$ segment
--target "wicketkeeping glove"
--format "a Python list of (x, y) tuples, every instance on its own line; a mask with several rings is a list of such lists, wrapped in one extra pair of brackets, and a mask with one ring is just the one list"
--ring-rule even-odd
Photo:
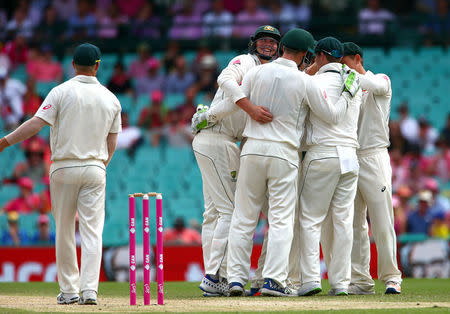
[(208, 120), (208, 111), (209, 107), (205, 105), (201, 104), (200, 103), (197, 107), (197, 111), (196, 112), (193, 116), (191, 122), (191, 130), (193, 134), (197, 134), (201, 129), (212, 127), (215, 123), (209, 123)]
[(347, 92), (353, 97), (355, 96), (358, 91), (360, 87), (360, 84), (359, 77), (356, 71), (351, 69), (347, 66), (343, 64), (342, 66), (341, 75), (342, 78), (344, 83), (343, 86), (343, 92)]

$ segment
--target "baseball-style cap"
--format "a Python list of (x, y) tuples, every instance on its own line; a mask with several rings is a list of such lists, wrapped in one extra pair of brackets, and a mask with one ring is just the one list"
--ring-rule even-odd
[(78, 65), (85, 66), (91, 66), (96, 64), (96, 63), (100, 62), (101, 58), (101, 54), (100, 49), (96, 46), (88, 43), (84, 43), (76, 47), (74, 52), (73, 59), (74, 63)]
[(17, 182), (18, 186), (24, 188), (31, 189), (32, 191), (33, 187), (33, 180), (28, 177), (22, 177), (17, 180)]
[(159, 60), (153, 57), (151, 57), (147, 60), (146, 64), (148, 69), (158, 69), (160, 65), (159, 61), (157, 61)]
[(49, 222), (49, 217), (45, 214), (41, 214), (40, 216), (39, 214), (38, 220), (38, 224), (48, 224)]
[(357, 54), (363, 57), (363, 52), (361, 48), (356, 44), (352, 42), (347, 42), (343, 44), (344, 50), (344, 56), (353, 56)]
[(161, 102), (163, 100), (164, 96), (162, 92), (163, 91), (157, 90), (155, 90), (150, 93), (150, 97), (153, 103), (154, 102)]
[(427, 203), (429, 204), (427, 205), (431, 205), (433, 200), (433, 197), (431, 192), (427, 190), (423, 190), (418, 193), (418, 199), (419, 201), (423, 201)]
[(323, 52), (335, 58), (341, 58), (344, 54), (344, 48), (341, 42), (335, 38), (333, 37), (325, 37), (317, 42), (317, 44), (315, 48), (315, 52)]
[(286, 47), (298, 51), (309, 51), (313, 53), (314, 49), (315, 41), (312, 35), (308, 31), (299, 28), (295, 28), (290, 30), (283, 36), (281, 40), (281, 44)]
[(439, 185), (436, 179), (432, 178), (426, 178), (424, 184), (426, 189), (431, 191), (432, 192), (438, 192), (439, 190)]

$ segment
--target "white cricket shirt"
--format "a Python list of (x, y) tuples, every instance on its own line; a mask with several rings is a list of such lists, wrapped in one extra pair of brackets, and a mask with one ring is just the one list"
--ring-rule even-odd
[(375, 75), (368, 70), (365, 75), (360, 75), (360, 81), (363, 92), (363, 102), (359, 118), (358, 127), (358, 139), (360, 146), (360, 150), (375, 148), (386, 148), (390, 146), (389, 137), (389, 121), (391, 101), (392, 95), (391, 82), (388, 76), (384, 74), (379, 74)]
[(252, 68), (261, 64), (259, 60), (256, 56), (249, 54), (245, 55), (240, 55), (232, 59), (226, 68), (222, 71), (217, 80), (219, 87), (211, 104), (210, 111), (214, 112), (216, 106), (220, 111), (219, 107), (232, 109), (233, 113), (230, 115), (218, 121), (216, 125), (211, 128), (211, 131), (227, 135), (233, 137), (238, 141), (242, 141), (242, 135), (246, 120), (247, 114), (234, 103), (245, 96), (240, 87), (244, 75)]
[[(335, 123), (341, 119), (346, 111), (347, 101), (344, 96), (336, 100), (336, 104), (331, 104), (326, 95), (310, 76), (298, 70), (295, 62), (284, 58), (280, 58), (272, 62), (256, 67), (250, 70), (245, 76), (241, 87), (245, 95), (256, 105), (261, 105), (267, 107), (273, 115), (273, 119), (271, 123), (261, 124), (248, 118), (243, 135), (251, 139), (270, 141), (283, 144), (293, 150), (289, 157), (290, 161), (298, 160), (298, 151), (303, 133), (305, 119), (309, 108), (329, 121)], [(279, 156), (280, 150), (274, 148), (273, 155), (282, 158), (287, 158), (287, 156)]]
[(81, 160), (94, 159), (106, 161), (108, 157), (107, 144), (106, 140), (109, 133), (117, 133), (121, 131), (120, 103), (116, 97), (94, 77), (90, 76), (79, 75), (53, 88), (45, 99), (35, 115), (50, 124), (51, 128), (50, 137), (51, 157), (52, 161), (69, 160)]
[[(307, 134), (306, 141), (306, 145), (339, 146), (353, 147), (355, 148), (359, 147), (357, 137), (358, 120), (362, 98), (362, 93), (360, 89), (355, 96), (348, 101), (348, 108), (342, 120), (336, 124), (330, 123), (321, 116), (312, 110), (306, 123)], [(336, 103), (340, 97), (343, 89), (343, 80), (340, 73), (343, 64), (337, 63), (330, 63), (321, 67), (315, 76), (312, 77), (316, 84), (322, 87), (326, 96), (332, 103)]]

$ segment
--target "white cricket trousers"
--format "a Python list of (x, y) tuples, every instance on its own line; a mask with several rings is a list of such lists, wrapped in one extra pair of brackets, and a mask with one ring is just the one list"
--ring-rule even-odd
[(331, 243), (322, 243), (323, 254), (329, 254), (331, 258), (328, 267), (328, 276), (331, 287), (335, 289), (347, 289), (350, 282), (351, 266), (351, 254), (353, 234), (352, 225), (353, 221), (354, 201), (356, 192), (358, 171), (356, 170), (341, 175), (340, 163), (336, 148), (320, 146), (310, 148), (303, 162), (300, 192), (300, 208), (299, 212), (300, 226), (300, 279), (303, 284), (314, 281), (321, 282), (320, 267), (320, 249), (319, 244), (321, 237), (321, 233), (325, 219), (329, 216), (333, 221), (331, 230), (323, 230), (332, 234)]
[[(250, 261), (253, 243), (252, 239), (258, 220), (259, 215), (268, 194), (268, 218), (269, 228), (267, 238), (267, 248), (266, 257), (262, 274), (263, 278), (271, 278), (284, 287), (286, 283), (288, 260), (293, 234), (294, 214), (296, 203), (297, 180), (298, 170), (297, 166), (287, 160), (275, 157), (247, 154), (243, 150), (236, 191), (236, 205), (232, 218), (229, 237), (228, 264), (227, 270), (229, 282), (238, 282), (245, 285), (249, 279)], [(250, 140), (244, 145), (244, 150), (250, 144)]]
[[(50, 169), (50, 188), (52, 204), (52, 212), (56, 227), (56, 257), (58, 280), (61, 292), (66, 293), (77, 293), (81, 291), (90, 290), (98, 291), (98, 285), (102, 255), (102, 235), (104, 223), (106, 174), (104, 163), (98, 160), (80, 161), (69, 161), (53, 162)], [(79, 228), (81, 239), (81, 272), (78, 268), (75, 235), (75, 216), (78, 211)]]
[(228, 235), (231, 221), (231, 217), (234, 210), (234, 203), (236, 183), (239, 167), (239, 161), (240, 149), (236, 144), (233, 138), (222, 134), (218, 134), (208, 130), (203, 130), (195, 136), (192, 145), (202, 177), (203, 185), (204, 204), (205, 208), (203, 216), (202, 233), (202, 245), (204, 265), (206, 274), (214, 275), (218, 274), (220, 277), (227, 278), (226, 268), (227, 262), (227, 253)]
[[(251, 280), (251, 288), (262, 288), (264, 283), (263, 272), (266, 256), (267, 246), (268, 236), (268, 232), (265, 232), (263, 242), (260, 255), (258, 259), (257, 265), (257, 269), (256, 269), (253, 277)], [(266, 201), (265, 205), (261, 210), (265, 217), (268, 217), (267, 198)]]
[(371, 149), (358, 152), (358, 157), (360, 165), (357, 194), (355, 200), (355, 207), (353, 227), (352, 271), (351, 282), (358, 285), (369, 289), (375, 285), (370, 274), (370, 241), (368, 233), (368, 226), (366, 217), (368, 209), (372, 233), (376, 244), (378, 260), (378, 277), (382, 282), (393, 281), (401, 284), (401, 273), (398, 268), (397, 261), (397, 249), (396, 236), (394, 228), (394, 219), (392, 203), (392, 171), (390, 163), (390, 158), (387, 149)]

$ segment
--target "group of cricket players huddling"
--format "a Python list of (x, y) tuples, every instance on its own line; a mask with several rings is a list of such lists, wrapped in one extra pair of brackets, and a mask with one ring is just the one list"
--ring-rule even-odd
[[(371, 230), (378, 250), (378, 277), (386, 286), (385, 294), (401, 294), (401, 274), (397, 265), (393, 212), (390, 161), (387, 149), (389, 142), (388, 125), (392, 92), (389, 77), (383, 74), (375, 74), (363, 68), (363, 50), (353, 42), (343, 43), (332, 37), (327, 37), (316, 42), (310, 33), (300, 28), (291, 29), (282, 37), (275, 27), (265, 24), (256, 30), (249, 43), (249, 53), (234, 57), (218, 77), (218, 89), (210, 107), (199, 105), (191, 124), (195, 135), (192, 146), (202, 175), (205, 207), (202, 229), (202, 242), (205, 271), (200, 287), (205, 296), (251, 296), (259, 294), (269, 296), (310, 296), (321, 292), (320, 249), (321, 245), (330, 285), (329, 295), (375, 294), (374, 283), (370, 274), (370, 241), (368, 232), (367, 211), (371, 222)], [(250, 291), (244, 288), (249, 280), (254, 234), (261, 212), (266, 215), (269, 226)]]

